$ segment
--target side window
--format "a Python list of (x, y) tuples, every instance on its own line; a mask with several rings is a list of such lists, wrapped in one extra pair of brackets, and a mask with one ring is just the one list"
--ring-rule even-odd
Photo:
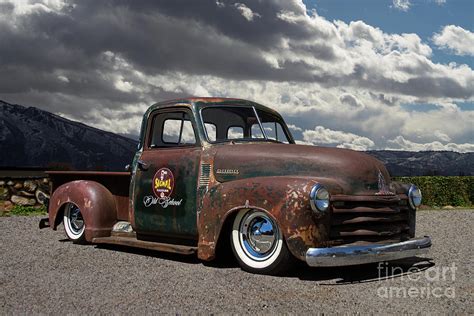
[(153, 120), (149, 148), (156, 148), (171, 147), (191, 145), (196, 144), (196, 139), (193, 127), (189, 115), (185, 112), (163, 112), (165, 113), (160, 113), (154, 116)]
[(244, 131), (242, 127), (238, 126), (232, 126), (228, 128), (227, 135), (227, 139), (240, 139), (244, 138)]

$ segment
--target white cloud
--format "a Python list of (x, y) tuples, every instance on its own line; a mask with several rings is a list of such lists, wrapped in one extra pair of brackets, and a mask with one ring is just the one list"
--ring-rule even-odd
[(439, 47), (444, 49), (448, 49), (452, 51), (458, 55), (467, 55), (474, 56), (474, 33), (461, 27), (453, 25), (448, 25), (444, 27), (440, 33), (435, 33), (432, 39), (435, 44)]
[(435, 130), (434, 132), (434, 136), (440, 140), (446, 142), (452, 141), (451, 140), (451, 138), (446, 134), (439, 130)]
[[(32, 14), (43, 11), (44, 12), (51, 12), (60, 13), (63, 8), (66, 4), (66, 1), (56, 0), (38, 0), (34, 1), (24, 0), (14, 0), (14, 13), (18, 15), (27, 15)], [(13, 1), (5, 0), (0, 0), (0, 3), (11, 3)]]
[(343, 93), (339, 98), (340, 102), (348, 105), (356, 109), (360, 109), (364, 108), (364, 105), (353, 95), (349, 93)]
[(60, 75), (56, 78), (59, 78), (57, 79), (64, 83), (69, 83), (69, 79), (65, 76), (64, 75)]
[(353, 46), (373, 50), (378, 53), (385, 54), (395, 51), (402, 53), (408, 53), (412, 52), (418, 54), (429, 57), (431, 55), (432, 51), (429, 45), (422, 43), (421, 39), (418, 35), (413, 33), (393, 34), (388, 34), (377, 28), (369, 25), (362, 21), (353, 21), (348, 24), (341, 21), (334, 21), (338, 31), (345, 42), (346, 46), (352, 47)]
[(470, 152), (474, 151), (474, 144), (469, 143), (459, 144), (453, 143), (443, 144), (439, 141), (435, 141), (430, 143), (418, 143), (410, 141), (406, 139), (402, 136), (399, 136), (394, 139), (388, 141), (388, 145), (396, 146), (388, 149), (393, 150), (423, 151), (447, 151), (466, 152)]
[(114, 81), (115, 88), (121, 91), (126, 92), (130, 92), (133, 90), (133, 86), (131, 82), (127, 81), (124, 80), (123, 77), (119, 76), (121, 77), (117, 78), (115, 82)]
[(302, 132), (303, 131), (302, 128), (299, 127), (293, 124), (288, 124), (287, 127), (291, 130), (299, 132)]
[(393, 7), (399, 10), (404, 11), (408, 11), (410, 8), (411, 4), (410, 0), (393, 0)]
[(314, 130), (307, 130), (303, 131), (303, 141), (314, 144), (335, 145), (340, 148), (346, 148), (358, 150), (366, 150), (370, 148), (375, 146), (374, 142), (368, 138), (364, 137), (351, 133), (341, 131), (337, 131), (325, 128), (322, 126), (316, 126)]
[(248, 20), (249, 21), (253, 21), (255, 17), (261, 17), (261, 15), (257, 13), (254, 12), (244, 4), (240, 3), (235, 3), (234, 5), (244, 18)]
[(457, 108), (451, 108), (446, 106), (427, 111), (417, 111), (411, 112), (406, 116), (402, 125), (398, 130), (399, 134), (409, 136), (410, 139), (425, 143), (440, 140), (433, 134), (437, 130), (450, 137), (452, 141), (459, 142), (473, 142), (474, 128), (474, 124), (471, 123), (474, 121), (474, 110), (466, 110), (464, 111)]
[(312, 145), (310, 146), (314, 145), (313, 143), (300, 140), (295, 140), (295, 143), (301, 145)]
[(446, 0), (435, 0), (436, 4), (441, 5), (442, 5), (446, 3)]

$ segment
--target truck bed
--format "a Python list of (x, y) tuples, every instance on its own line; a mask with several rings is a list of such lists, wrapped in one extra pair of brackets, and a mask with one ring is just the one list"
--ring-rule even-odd
[(106, 187), (113, 195), (116, 202), (118, 214), (118, 220), (129, 221), (129, 189), (131, 177), (131, 172), (114, 172), (92, 171), (46, 171), (46, 173), (50, 178), (52, 183), (51, 194), (60, 186), (65, 183), (77, 180), (86, 180), (98, 182)]

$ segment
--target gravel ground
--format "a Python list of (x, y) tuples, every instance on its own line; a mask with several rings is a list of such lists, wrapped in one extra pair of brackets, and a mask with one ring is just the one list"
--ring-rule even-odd
[[(438, 313), (455, 312), (463, 314), (474, 314), (473, 239), (474, 210), (456, 210), (451, 211), (423, 211), (418, 213), (418, 235), (431, 235), (434, 243), (429, 257), (433, 260), (411, 260), (412, 269), (408, 263), (383, 266), (380, 279), (378, 265), (368, 265), (348, 268), (326, 269), (314, 269), (302, 266), (282, 277), (253, 275), (242, 271), (233, 262), (225, 263), (204, 264), (193, 257), (172, 255), (156, 252), (135, 250), (119, 247), (104, 247), (75, 245), (65, 240), (62, 230), (54, 231), (49, 229), (37, 230), (39, 217), (0, 217), (0, 246), (1, 260), (0, 283), (0, 314), (54, 314), (111, 313), (115, 314), (172, 313), (314, 313), (354, 312), (369, 313)], [(387, 269), (390, 277), (383, 277)]]

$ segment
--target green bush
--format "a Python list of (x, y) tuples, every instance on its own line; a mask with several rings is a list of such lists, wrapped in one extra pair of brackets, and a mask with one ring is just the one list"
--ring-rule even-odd
[(38, 207), (28, 206), (23, 206), (15, 205), (11, 210), (8, 215), (18, 215), (22, 216), (35, 215), (43, 215), (47, 214), (47, 211), (45, 206)]
[(454, 176), (450, 177), (440, 176), (422, 176), (420, 177), (394, 177), (394, 180), (406, 183), (412, 183), (418, 186), (421, 190), (423, 198), (422, 204), (430, 206), (446, 206), (448, 205), (460, 207), (471, 207), (474, 203), (474, 176)]

